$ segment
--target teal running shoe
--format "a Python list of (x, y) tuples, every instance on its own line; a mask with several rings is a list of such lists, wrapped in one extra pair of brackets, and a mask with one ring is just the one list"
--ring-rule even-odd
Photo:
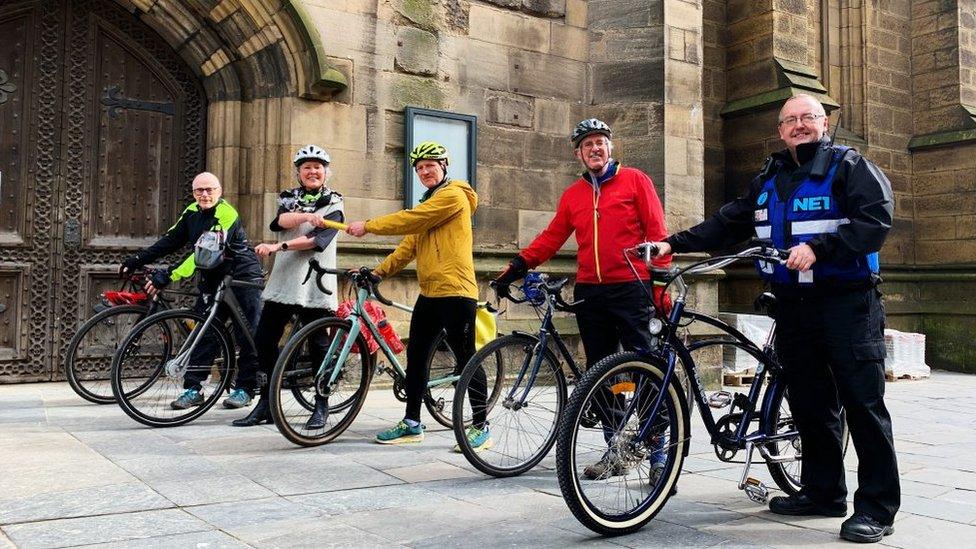
[[(476, 453), (491, 448), (493, 443), (487, 424), (482, 430), (472, 425), (466, 429), (465, 435), (469, 445)], [(456, 444), (453, 450), (458, 453), (462, 452), (460, 445)]]
[(171, 408), (177, 410), (182, 410), (203, 404), (204, 400), (202, 392), (197, 389), (187, 389), (175, 400), (171, 402)]
[(243, 389), (238, 388), (232, 391), (228, 397), (223, 402), (223, 406), (226, 408), (238, 409), (250, 405), (253, 397), (249, 393)]
[(392, 428), (377, 434), (375, 441), (381, 444), (391, 444), (418, 443), (423, 441), (424, 437), (424, 427), (421, 423), (414, 427), (407, 425), (405, 421), (400, 421), (397, 425)]

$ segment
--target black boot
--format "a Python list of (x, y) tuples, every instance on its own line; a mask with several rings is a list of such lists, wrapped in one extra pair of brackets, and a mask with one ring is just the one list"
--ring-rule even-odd
[(892, 534), (894, 531), (893, 526), (882, 524), (866, 514), (860, 513), (856, 513), (843, 523), (840, 532), (840, 536), (845, 540), (862, 543), (870, 543), (879, 542), (885, 536)]
[(266, 423), (269, 424), (273, 423), (273, 419), (271, 415), (268, 399), (262, 396), (252, 410), (246, 417), (235, 420), (232, 423), (233, 426), (242, 427), (248, 427)]
[(316, 395), (315, 398), (315, 407), (313, 413), (307, 421), (305, 425), (305, 430), (316, 430), (323, 429), (329, 414), (328, 403), (328, 398)]

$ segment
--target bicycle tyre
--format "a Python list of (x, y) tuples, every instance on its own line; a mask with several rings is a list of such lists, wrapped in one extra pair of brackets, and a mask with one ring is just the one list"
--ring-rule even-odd
[[(444, 427), (453, 428), (453, 401), (457, 391), (459, 380), (455, 382), (428, 387), (424, 399), (425, 406), (432, 417)], [(431, 380), (451, 376), (460, 371), (454, 354), (446, 340), (446, 333), (442, 331), (435, 342), (428, 364)], [(488, 401), (493, 402), (497, 395), (502, 383), (499, 366), (494, 372), (486, 372), (488, 379), (494, 381)]]
[[(452, 428), (452, 419), (453, 399), (456, 392), (456, 383), (429, 386), (425, 391), (423, 403), (430, 414), (441, 426)], [(427, 362), (427, 366), (429, 374), (429, 381), (453, 375), (457, 370), (457, 358), (447, 342), (446, 333), (442, 330), (435, 338)]]
[[(480, 349), (466, 365), (459, 381), (456, 394), (461, 396), (453, 402), (454, 432), (458, 447), (470, 463), (481, 472), (496, 477), (509, 477), (523, 474), (537, 465), (550, 451), (555, 443), (559, 419), (566, 405), (567, 387), (564, 374), (558, 362), (547, 348), (534, 385), (535, 391), (522, 407), (512, 408), (507, 399), (509, 383), (517, 381), (521, 370), (532, 363), (538, 339), (524, 334), (509, 334), (495, 339)], [(493, 445), (487, 449), (476, 451), (467, 439), (466, 429), (473, 421), (473, 410), (471, 404), (472, 381), (478, 371), (485, 371), (487, 385), (491, 385), (491, 393), (485, 397), (486, 415)], [(518, 432), (524, 425), (527, 429), (538, 428), (536, 432)], [(539, 409), (545, 416), (533, 415)], [(489, 378), (493, 371), (495, 380)], [(518, 387), (516, 395), (523, 390)]]
[[(207, 412), (218, 400), (228, 387), (235, 369), (235, 355), (232, 340), (223, 325), (216, 323), (210, 326), (207, 337), (215, 337), (216, 355), (206, 363), (195, 366), (211, 374), (216, 373), (219, 378), (208, 383), (209, 391), (200, 405), (181, 410), (174, 409), (169, 405), (184, 391), (183, 382), (184, 371), (172, 375), (166, 372), (166, 364), (186, 346), (188, 339), (198, 333), (197, 329), (205, 323), (206, 316), (191, 309), (175, 309), (158, 312), (144, 319), (129, 332), (113, 359), (112, 372), (113, 395), (124, 412), (138, 422), (151, 427), (172, 427), (186, 424)], [(139, 365), (139, 357), (148, 362), (148, 367)], [(136, 354), (144, 346), (148, 348), (144, 354)], [(147, 376), (142, 374), (149, 368), (154, 368)], [(157, 340), (160, 351), (154, 351)], [(142, 383), (133, 388), (134, 383)], [(140, 376), (146, 378), (140, 382)]]
[[(310, 345), (314, 345), (313, 338), (318, 337), (333, 339), (346, 337), (352, 326), (350, 320), (328, 317), (307, 324), (290, 339), (280, 354), (269, 382), (270, 408), (275, 425), (284, 437), (294, 444), (308, 447), (322, 445), (333, 440), (345, 431), (360, 412), (368, 392), (373, 371), (371, 358), (365, 339), (361, 333), (357, 335), (355, 353), (351, 350), (329, 402), (329, 412), (324, 429), (308, 430), (305, 425), (312, 412), (301, 401), (314, 402), (315, 394), (315, 375), (319, 368), (316, 360), (308, 358)], [(299, 388), (303, 398), (286, 398)], [(336, 387), (340, 387), (349, 394), (336, 391)]]
[[(96, 404), (109, 404), (117, 402), (111, 390), (111, 368), (114, 355), (124, 338), (134, 326), (147, 315), (150, 308), (138, 305), (117, 305), (99, 312), (85, 321), (75, 333), (68, 345), (64, 363), (65, 375), (70, 387), (83, 399)], [(107, 353), (101, 356), (83, 357), (84, 351), (87, 347), (108, 349)], [(93, 336), (97, 341), (90, 341)], [(124, 321), (122, 315), (127, 317)]]
[[(784, 450), (789, 451), (788, 445), (801, 454), (801, 458), (793, 462), (766, 462), (767, 468), (775, 484), (785, 493), (790, 496), (799, 494), (801, 489), (802, 454), (798, 438), (794, 441), (778, 442), (772, 442), (766, 445), (767, 452), (774, 456), (781, 456)], [(770, 435), (785, 430), (796, 429), (791, 418), (784, 418), (783, 402), (787, 402), (788, 389), (781, 383), (776, 385), (776, 389), (770, 392), (766, 398), (772, 399), (769, 405), (773, 406), (770, 421), (776, 428)], [(850, 439), (849, 427), (846, 421), (846, 413), (842, 408), (841, 414), (843, 455), (846, 455)], [(796, 467), (791, 467), (794, 463)]]
[[(614, 434), (607, 441), (603, 425), (588, 429), (583, 425), (585, 409), (592, 407), (607, 410), (605, 417), (620, 417), (612, 412), (628, 409), (629, 403), (618, 404), (619, 394), (625, 402), (627, 391), (644, 402), (652, 402), (656, 397), (647, 391), (656, 389), (660, 395), (666, 364), (660, 356), (623, 352), (603, 359), (587, 371), (570, 398), (560, 424), (556, 453), (556, 470), (562, 495), (573, 515), (587, 528), (602, 535), (613, 536), (633, 533), (655, 517), (670, 497), (679, 476), (688, 445), (688, 419), (682, 389), (673, 375), (658, 408), (659, 419), (636, 417), (636, 426), (626, 417), (612, 429)], [(586, 470), (579, 471), (578, 464), (589, 461), (586, 445), (591, 446), (593, 454), (607, 456), (612, 452), (624, 463), (631, 464), (628, 469), (583, 481)], [(655, 450), (646, 442), (634, 440), (633, 435), (643, 421), (653, 420)], [(651, 466), (647, 465), (647, 478), (642, 478), (641, 471), (654, 453), (661, 453), (660, 473), (652, 476)], [(606, 499), (607, 505), (634, 500), (634, 506), (618, 512), (601, 508), (597, 498)], [(640, 490), (640, 497), (620, 496), (619, 491), (632, 486)], [(618, 483), (616, 498), (608, 493)], [(608, 465), (606, 471), (612, 470), (614, 466)], [(615, 390), (622, 385), (621, 393)], [(604, 394), (611, 394), (609, 401)]]

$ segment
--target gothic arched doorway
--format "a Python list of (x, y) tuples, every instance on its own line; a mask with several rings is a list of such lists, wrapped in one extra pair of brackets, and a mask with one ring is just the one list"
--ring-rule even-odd
[(128, 252), (152, 241), (169, 226), (188, 197), (188, 181), (205, 166), (207, 99), (199, 80), (170, 45), (132, 13), (107, 0), (5, 2), (0, 13), (0, 105), (0, 382), (44, 380), (59, 376), (60, 358), (79, 321), (91, 315), (90, 305), (98, 291), (115, 283), (111, 272)]

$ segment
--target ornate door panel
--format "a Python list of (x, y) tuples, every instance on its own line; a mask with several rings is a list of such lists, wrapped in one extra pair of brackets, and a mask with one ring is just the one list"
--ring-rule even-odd
[[(31, 154), (52, 156), (52, 175), (46, 210), (20, 199), (28, 220), (24, 230), (37, 240), (42, 232), (48, 240), (43, 249), (33, 246), (45, 275), (33, 278), (28, 286), (38, 286), (48, 304), (45, 312), (34, 306), (19, 313), (20, 324), (40, 325), (47, 340), (27, 357), (0, 362), (0, 381), (59, 378), (63, 353), (76, 327), (93, 313), (91, 307), (101, 289), (119, 284), (114, 277), (118, 263), (132, 251), (154, 241), (172, 222), (189, 197), (189, 181), (204, 165), (204, 125), (206, 104), (203, 91), (188, 68), (160, 37), (132, 15), (106, 0), (35, 2), (33, 12), (42, 9), (52, 12), (58, 30), (52, 35), (63, 38), (41, 65), (52, 72), (51, 94), (60, 106), (47, 116), (34, 111), (27, 117), (30, 127), (55, 127), (50, 144), (30, 142)], [(0, 300), (6, 292), (4, 272), (0, 266)], [(27, 31), (28, 36), (40, 36), (35, 22)], [(0, 103), (0, 124), (6, 124), (4, 106)], [(36, 86), (22, 93), (28, 95), (44, 91)], [(0, 353), (6, 340), (0, 323)], [(4, 59), (6, 45), (0, 45), (0, 64)], [(7, 260), (6, 247), (0, 259)], [(1, 323), (8, 313), (0, 312)]]
[(58, 183), (61, 97), (60, 62), (63, 50), (63, 11), (54, 3), (8, 3), (0, 12), (0, 68), (3, 72), (0, 96), (0, 379), (40, 380), (50, 378), (50, 350), (53, 339), (50, 321), (53, 316), (52, 279), (56, 275), (52, 267), (53, 233), (57, 223), (55, 196)]

